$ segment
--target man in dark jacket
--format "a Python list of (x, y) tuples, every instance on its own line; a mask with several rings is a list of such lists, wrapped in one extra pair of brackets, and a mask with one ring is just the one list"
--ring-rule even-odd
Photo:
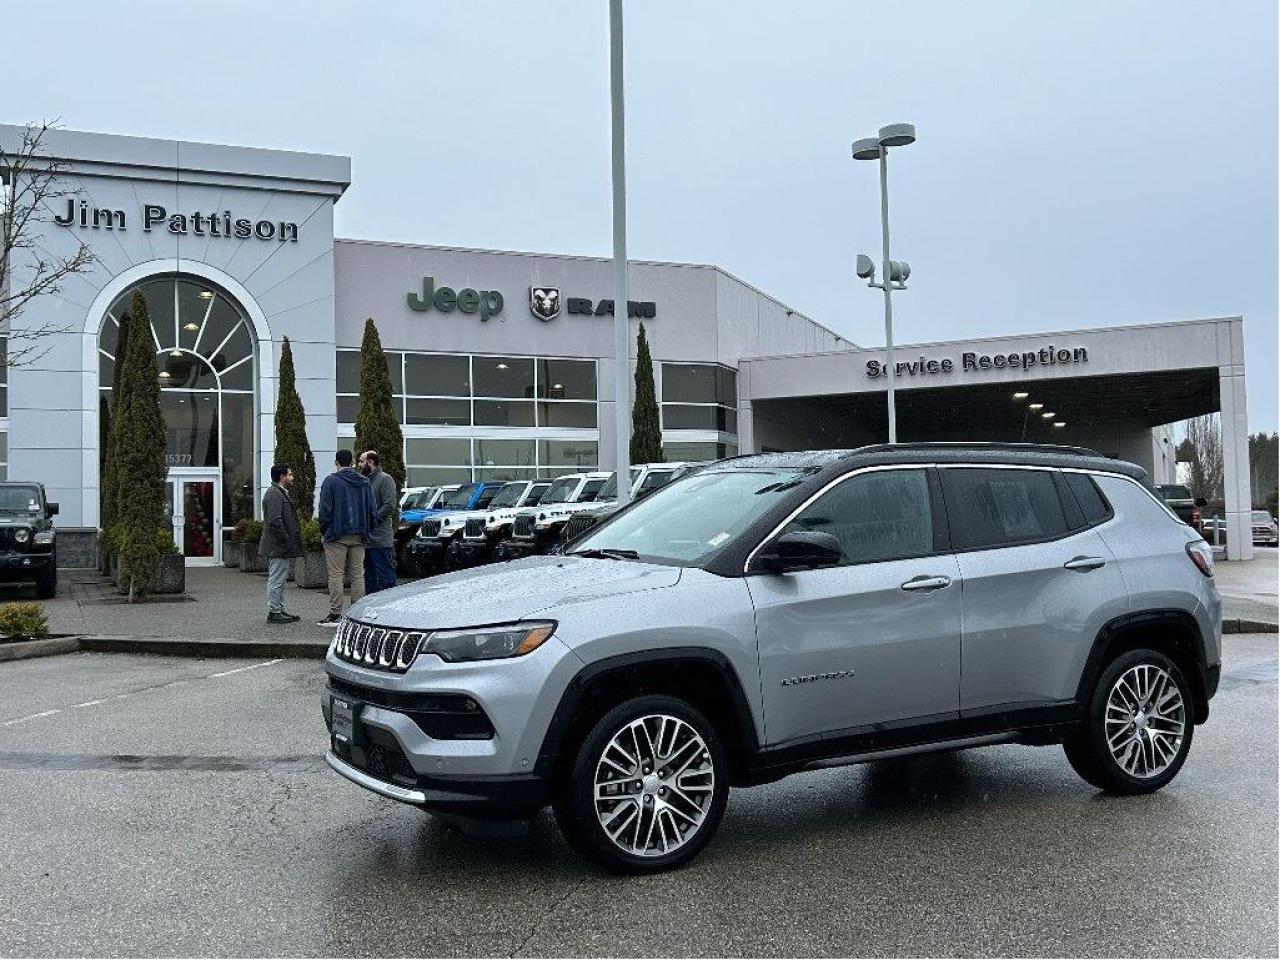
[(284, 609), (283, 593), (292, 559), (303, 556), (303, 547), (298, 517), (288, 493), (293, 477), (290, 466), (282, 463), (271, 467), (271, 486), (264, 492), (262, 502), (263, 529), (259, 549), (260, 556), (266, 559), (268, 571), (266, 593), (269, 623), (296, 623), (300, 618)]
[(336, 470), (324, 479), (320, 492), (319, 517), (326, 563), (330, 605), (330, 614), (318, 624), (322, 626), (335, 626), (340, 622), (343, 609), (344, 580), (351, 583), (350, 601), (353, 605), (364, 596), (363, 562), (365, 549), (375, 516), (374, 500), (370, 481), (353, 468), (353, 455), (350, 449), (341, 449), (336, 454)]
[(375, 521), (365, 553), (365, 594), (396, 587), (397, 583), (393, 557), (394, 530), (398, 515), (398, 493), (395, 479), (380, 468), (380, 459), (376, 451), (365, 451), (359, 458), (358, 465), (360, 472), (369, 477), (373, 490), (375, 506)]

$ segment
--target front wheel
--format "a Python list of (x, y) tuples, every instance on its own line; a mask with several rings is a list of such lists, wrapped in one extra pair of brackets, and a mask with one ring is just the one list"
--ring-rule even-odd
[(686, 702), (670, 696), (645, 696), (630, 699), (611, 710), (595, 724), (580, 746), (554, 804), (560, 828), (577, 850), (610, 870), (631, 873), (657, 872), (686, 863), (710, 841), (724, 811), (728, 793), (728, 767), (725, 751), (715, 728), (700, 712)]
[(1098, 788), (1119, 794), (1141, 794), (1155, 791), (1173, 779), (1186, 761), (1193, 735), (1193, 709), (1190, 688), (1176, 664), (1163, 654), (1147, 648), (1121, 653), (1100, 675), (1081, 726), (1063, 745), (1069, 762), (1081, 777)]

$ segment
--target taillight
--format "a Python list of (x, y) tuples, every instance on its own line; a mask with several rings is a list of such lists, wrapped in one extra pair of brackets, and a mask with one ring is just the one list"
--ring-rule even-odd
[(1214, 565), (1212, 549), (1205, 541), (1199, 540), (1186, 543), (1185, 549), (1188, 556), (1198, 569), (1204, 576), (1212, 578), (1214, 574)]
[(1193, 507), (1191, 514), (1191, 526), (1197, 529), (1200, 529), (1202, 524), (1202, 519), (1201, 514), (1198, 508)]

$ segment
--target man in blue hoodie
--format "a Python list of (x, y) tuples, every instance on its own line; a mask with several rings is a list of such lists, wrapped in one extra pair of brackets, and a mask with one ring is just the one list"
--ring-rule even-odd
[(345, 580), (351, 583), (350, 601), (353, 606), (364, 594), (364, 552), (375, 518), (375, 504), (370, 480), (353, 468), (353, 455), (350, 449), (340, 449), (336, 456), (336, 470), (323, 480), (319, 500), (319, 519), (326, 562), (330, 605), (330, 614), (319, 622), (319, 626), (336, 626), (342, 619)]

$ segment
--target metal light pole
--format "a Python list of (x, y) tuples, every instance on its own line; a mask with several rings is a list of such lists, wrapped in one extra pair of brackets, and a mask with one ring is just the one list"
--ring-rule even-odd
[(626, 238), (626, 220), (623, 26), (622, 0), (609, 1), (612, 156), (613, 244), (614, 312), (615, 439), (616, 443), (617, 499), (621, 505), (630, 500), (630, 377), (629, 356), (630, 348)]
[(889, 148), (910, 144), (917, 138), (912, 124), (891, 124), (881, 128), (878, 137), (859, 140), (852, 145), (852, 157), (858, 160), (879, 159), (882, 232), (882, 268), (881, 283), (872, 285), (883, 289), (886, 351), (888, 442), (897, 443), (895, 391), (896, 376), (892, 319), (892, 281), (897, 280), (904, 284), (909, 270), (898, 270), (899, 265), (890, 259), (887, 160)]

